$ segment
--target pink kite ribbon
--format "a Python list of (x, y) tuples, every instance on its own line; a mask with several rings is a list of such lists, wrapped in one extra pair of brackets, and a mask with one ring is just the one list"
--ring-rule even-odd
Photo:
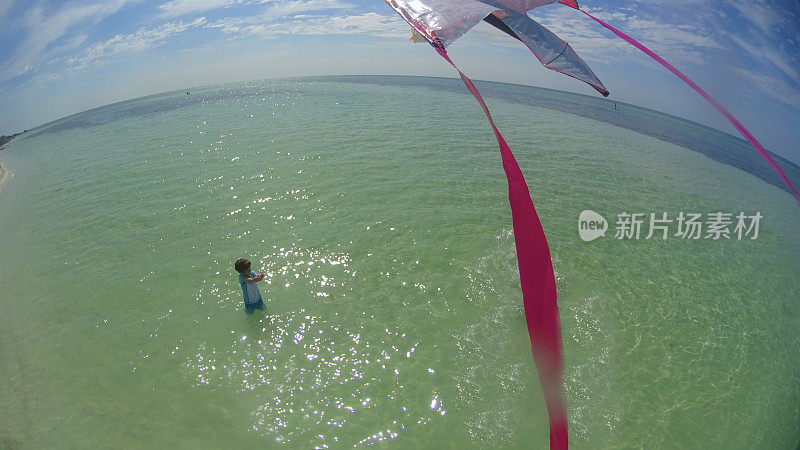
[(566, 405), (564, 394), (564, 359), (555, 278), (548, 244), (522, 172), (510, 148), (497, 128), (483, 99), (473, 82), (459, 70), (442, 47), (434, 46), (440, 55), (457, 70), (464, 84), (481, 106), (493, 130), (500, 148), (502, 163), (508, 182), (509, 201), (511, 206), (513, 227), (525, 314), (535, 363), (548, 410), (550, 433), (550, 448), (555, 450), (568, 449), (568, 429)]
[(612, 32), (616, 35), (637, 48), (649, 56), (682, 80), (720, 112), (767, 162), (769, 166), (773, 169), (794, 196), (800, 207), (800, 194), (792, 183), (769, 153), (741, 123), (725, 108), (705, 91), (685, 75), (669, 63), (648, 48), (631, 37), (585, 11), (579, 8), (577, 4), (572, 0), (562, 0), (558, 2), (578, 10)]

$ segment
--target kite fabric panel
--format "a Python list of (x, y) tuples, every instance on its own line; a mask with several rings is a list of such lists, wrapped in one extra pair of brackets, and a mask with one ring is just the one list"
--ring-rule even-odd
[(387, 0), (385, 1), (422, 36), (426, 38), (433, 46), (445, 48), (494, 11), (495, 7), (473, 0)]
[(483, 20), (524, 43), (546, 68), (562, 73), (588, 84), (605, 96), (609, 94), (599, 79), (589, 67), (567, 43), (529, 17), (524, 11), (518, 13), (517, 8), (528, 9), (554, 3), (555, 0), (386, 0), (386, 2), (412, 26), (418, 34), (428, 40), (434, 47), (446, 48), (478, 23)]
[[(527, 14), (512, 11), (502, 14), (506, 17), (499, 17), (533, 53), (545, 67), (580, 80), (590, 85), (604, 96), (608, 97), (609, 93), (600, 80), (589, 67), (568, 44), (552, 32), (530, 18)], [(489, 4), (495, 4), (490, 0), (485, 0)], [(501, 6), (498, 2), (497, 6)]]
[(500, 9), (506, 10), (510, 8), (512, 10), (523, 14), (527, 11), (535, 8), (551, 4), (558, 2), (558, 0), (498, 0), (498, 2), (504, 7)]

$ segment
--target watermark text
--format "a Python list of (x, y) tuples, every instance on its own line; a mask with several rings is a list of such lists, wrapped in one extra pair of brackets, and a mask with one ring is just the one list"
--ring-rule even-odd
[[(634, 213), (624, 212), (617, 214), (614, 226), (614, 238), (621, 240), (666, 240), (671, 238), (687, 240), (709, 239), (713, 240), (730, 239), (743, 240), (747, 239), (754, 240), (758, 238), (760, 224), (763, 217), (760, 212), (749, 214), (744, 212), (734, 213), (720, 212), (702, 213), (681, 211), (676, 214), (667, 212), (653, 213)], [(593, 210), (585, 210), (580, 213), (578, 221), (578, 229), (581, 239), (588, 242), (604, 236), (610, 225), (603, 216)]]

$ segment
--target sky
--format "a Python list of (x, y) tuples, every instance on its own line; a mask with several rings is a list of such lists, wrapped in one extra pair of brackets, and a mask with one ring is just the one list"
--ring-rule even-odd
[[(457, 77), (457, 73), (428, 45), (410, 43), (411, 29), (383, 0), (0, 0), (0, 134), (12, 134), (74, 113), (123, 100), (167, 91), (240, 81), (299, 76), (354, 74), (386, 74)], [(766, 148), (800, 165), (800, 0), (586, 0), (581, 7), (639, 40), (693, 79), (740, 119)], [(692, 120), (735, 135), (736, 131), (717, 111), (661, 66), (581, 13), (558, 3), (531, 10), (529, 15), (568, 42), (602, 80), (614, 100), (646, 107)], [(447, 49), (452, 58), (470, 78), (551, 88), (597, 96), (592, 87), (544, 68), (525, 46), (486, 24), (479, 24)]]

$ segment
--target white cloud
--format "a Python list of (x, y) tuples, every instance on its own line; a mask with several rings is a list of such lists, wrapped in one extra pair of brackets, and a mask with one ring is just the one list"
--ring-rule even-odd
[[(633, 53), (629, 45), (607, 32), (593, 21), (576, 11), (566, 8), (558, 8), (544, 11), (533, 10), (537, 13), (547, 13), (547, 15), (534, 17), (535, 20), (558, 35), (561, 39), (569, 43), (583, 58), (590, 66), (594, 63), (612, 63), (620, 60), (622, 56)], [(610, 13), (615, 18), (625, 18), (625, 13)]]
[(786, 24), (785, 14), (779, 14), (777, 9), (760, 0), (748, 0), (746, 1), (736, 0), (730, 2), (730, 6), (734, 7), (745, 19), (749, 21), (763, 32), (763, 34), (768, 36), (774, 34), (777, 27)]
[(108, 16), (115, 13), (127, 4), (140, 0), (113, 0), (72, 6), (67, 6), (55, 11), (46, 10), (40, 6), (32, 7), (22, 18), (22, 24), (25, 31), (25, 35), (21, 45), (9, 60), (0, 65), (0, 82), (5, 81), (17, 76), (36, 70), (42, 62), (45, 53), (52, 43), (64, 37), (67, 33), (78, 25), (90, 21), (96, 23)]
[(274, 23), (262, 23), (256, 24), (244, 22), (240, 19), (219, 21), (209, 26), (213, 28), (217, 28), (227, 34), (246, 34), (266, 38), (272, 38), (284, 35), (323, 35), (362, 34), (367, 33), (383, 37), (408, 37), (409, 29), (399, 17), (387, 16), (371, 12), (358, 15), (333, 17), (327, 16), (297, 16), (291, 20)]
[(347, 9), (352, 8), (352, 5), (335, 0), (294, 0), (288, 1), (274, 2), (271, 6), (264, 9), (257, 15), (232, 17), (223, 18), (208, 26), (210, 28), (217, 28), (229, 34), (241, 31), (251, 27), (276, 23), (278, 20), (288, 16), (296, 16), (302, 13), (316, 11), (339, 9)]
[(353, 8), (353, 5), (337, 0), (294, 0), (288, 1), (273, 2), (261, 15), (261, 17), (275, 19), (275, 18), (293, 15), (303, 12), (339, 9), (348, 9)]
[[(631, 14), (619, 10), (611, 12), (600, 9), (586, 9), (593, 15), (622, 30), (658, 53), (663, 53), (669, 61), (680, 66), (688, 63), (699, 64), (704, 63), (705, 57), (704, 53), (710, 50), (722, 50), (726, 48), (710, 32), (703, 23), (687, 23), (669, 22), (661, 18), (652, 18), (641, 13)], [(575, 19), (575, 14), (569, 19), (563, 19), (563, 11), (555, 21), (546, 23), (551, 29), (562, 31), (566, 36), (574, 30), (579, 30), (576, 41), (589, 46), (609, 57), (608, 50), (627, 53), (634, 51), (632, 47), (603, 29), (599, 25), (582, 15)], [(571, 28), (567, 28), (559, 23), (566, 20)]]
[(794, 86), (774, 77), (755, 71), (743, 68), (738, 68), (734, 70), (737, 75), (752, 82), (757, 88), (771, 96), (774, 99), (788, 106), (800, 109), (800, 91)]
[(798, 84), (794, 88), (796, 91), (800, 85), (800, 73), (797, 66), (788, 62), (790, 56), (783, 52), (777, 50), (769, 45), (755, 45), (736, 35), (727, 36), (737, 45), (752, 56), (757, 61), (765, 61), (770, 63), (782, 73), (789, 78)]
[(89, 67), (100, 66), (115, 55), (128, 52), (140, 52), (161, 45), (170, 37), (206, 23), (205, 16), (190, 22), (178, 21), (172, 22), (153, 28), (141, 28), (134, 33), (118, 35), (104, 42), (92, 44), (78, 55), (67, 60), (68, 67), (71, 72), (79, 71)]
[(268, 0), (171, 0), (156, 7), (160, 12), (162, 17), (175, 17), (196, 14), (202, 12), (239, 6), (262, 4), (268, 3), (281, 5), (278, 7), (286, 7), (291, 8), (292, 4), (313, 3), (315, 2)]
[(631, 17), (627, 19), (627, 25), (629, 29), (634, 30), (653, 42), (661, 45), (668, 46), (676, 45), (681, 46), (686, 45), (695, 47), (720, 49), (724, 47), (710, 35), (706, 34), (692, 26), (686, 24), (664, 23), (649, 19)]
[[(773, 81), (772, 85), (760, 83), (759, 85), (769, 86), (764, 89), (784, 104), (799, 95), (800, 89), (800, 62), (796, 44), (797, 34), (800, 30), (797, 24), (789, 24), (787, 17), (793, 17), (792, 11), (787, 10), (782, 14), (777, 14), (776, 9), (761, 1), (746, 2), (736, 1), (731, 3), (743, 17), (757, 27), (761, 31), (748, 33), (742, 32), (726, 31), (722, 33), (737, 49), (737, 58), (749, 60), (751, 66), (757, 68), (762, 78), (769, 75)], [(776, 95), (775, 88), (779, 84), (785, 93)], [(782, 32), (783, 27), (794, 28), (795, 32)], [(748, 78), (755, 80), (751, 74)], [(788, 78), (789, 82), (784, 82)]]
[(156, 7), (161, 12), (163, 16), (170, 17), (176, 17), (190, 14), (194, 14), (199, 12), (245, 4), (245, 0), (173, 0)]
[(57, 54), (61, 54), (67, 52), (73, 51), (77, 49), (89, 38), (85, 33), (80, 33), (67, 38), (64, 38), (62, 42), (57, 46), (52, 49), (52, 53)]

